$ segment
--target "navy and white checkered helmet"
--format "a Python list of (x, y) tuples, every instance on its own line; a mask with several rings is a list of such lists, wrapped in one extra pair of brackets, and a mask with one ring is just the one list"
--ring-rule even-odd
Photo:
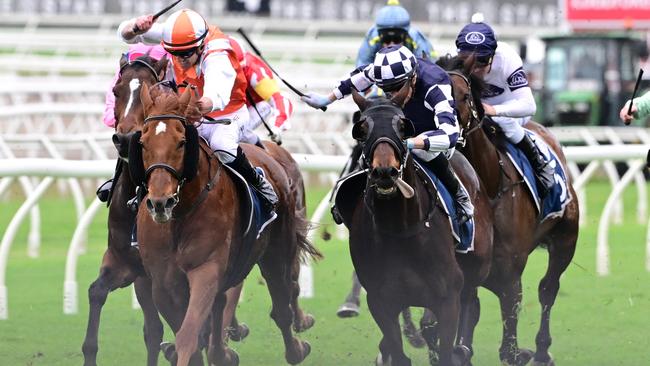
[(497, 47), (496, 37), (492, 28), (488, 24), (484, 23), (482, 14), (478, 13), (472, 17), (472, 22), (463, 27), (457, 37), (456, 42), (457, 50), (459, 53), (464, 52), (473, 52), (480, 56), (493, 56)]
[(376, 85), (384, 89), (390, 89), (408, 79), (414, 74), (417, 61), (412, 52), (406, 47), (402, 45), (392, 45), (381, 49), (376, 53), (372, 69), (369, 76), (375, 81)]

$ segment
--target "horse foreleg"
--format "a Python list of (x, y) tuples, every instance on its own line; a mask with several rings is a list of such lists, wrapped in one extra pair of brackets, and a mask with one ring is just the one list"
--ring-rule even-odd
[(337, 315), (342, 318), (353, 317), (359, 315), (360, 305), (360, 294), (362, 287), (355, 271), (353, 271), (352, 276), (352, 288), (350, 292), (347, 296), (344, 303), (341, 305), (337, 311)]
[(158, 358), (160, 349), (160, 345), (163, 335), (163, 325), (160, 319), (152, 297), (152, 284), (150, 279), (144, 276), (140, 276), (135, 280), (134, 285), (136, 295), (144, 316), (144, 325), (143, 329), (144, 335), (144, 339), (147, 350), (147, 366), (158, 366)]
[(237, 286), (233, 287), (226, 291), (226, 304), (224, 310), (224, 330), (223, 339), (230, 339), (237, 342), (243, 340), (249, 333), (248, 327), (243, 323), (239, 324), (235, 314), (236, 314), (236, 309), (243, 287), (243, 282)]
[(429, 350), (429, 363), (432, 365), (438, 365), (439, 360), (438, 335), (438, 323), (435, 315), (431, 309), (425, 308), (423, 316), (420, 321), (420, 327), (422, 336), (426, 343)]
[(439, 303), (435, 304), (434, 310), (438, 323), (439, 347), (439, 364), (442, 366), (451, 366), (460, 364), (460, 362), (454, 362), (453, 352), (454, 348), (454, 342), (458, 328), (460, 308), (460, 297), (458, 293), (450, 293), (444, 298), (440, 299)]
[(227, 337), (224, 325), (229, 324), (233, 313), (228, 308), (233, 296), (237, 299), (241, 289), (241, 283), (239, 286), (229, 289), (230, 294), (222, 293), (217, 294), (212, 307), (211, 328), (210, 344), (208, 350), (208, 360), (210, 365), (235, 366), (239, 364), (239, 358), (236, 352), (228, 348), (226, 343)]
[[(189, 303), (181, 326), (176, 336), (177, 366), (196, 365), (203, 365), (202, 357), (198, 347), (199, 334), (208, 316), (212, 310), (212, 306), (216, 296), (220, 283), (220, 267), (218, 263), (214, 262), (207, 262), (187, 272), (187, 276), (189, 285)], [(221, 333), (220, 328), (216, 333)]]
[(377, 358), (376, 365), (404, 366), (411, 366), (411, 361), (403, 351), (403, 347), (399, 321), (400, 308), (389, 308), (387, 299), (383, 299), (370, 292), (367, 295), (368, 308), (376, 323), (379, 327), (383, 335), (379, 345), (380, 353)]
[(303, 361), (311, 351), (311, 347), (308, 342), (299, 340), (293, 336), (291, 327), (293, 318), (292, 310), (290, 304), (292, 297), (293, 287), (291, 281), (291, 263), (287, 263), (281, 252), (277, 252), (267, 251), (259, 263), (262, 274), (267, 282), (268, 288), (272, 301), (271, 317), (281, 331), (285, 347), (285, 358), (288, 363), (293, 364), (297, 364)]
[(89, 306), (89, 314), (86, 335), (82, 347), (82, 351), (84, 355), (84, 366), (92, 366), (96, 365), (96, 358), (98, 350), (98, 334), (101, 312), (103, 306), (109, 293), (115, 289), (129, 285), (133, 281), (136, 276), (128, 265), (123, 262), (118, 260), (112, 250), (108, 249), (104, 254), (99, 276), (90, 286), (88, 290)]
[(550, 316), (560, 285), (560, 277), (572, 260), (575, 250), (577, 235), (570, 235), (570, 237), (555, 241), (548, 246), (549, 256), (549, 265), (546, 273), (540, 282), (538, 290), (540, 304), (542, 309), (540, 327), (536, 337), (536, 351), (534, 357), (535, 365), (552, 365), (553, 361), (551, 356), (548, 351), (551, 345), (552, 341), (550, 333)]

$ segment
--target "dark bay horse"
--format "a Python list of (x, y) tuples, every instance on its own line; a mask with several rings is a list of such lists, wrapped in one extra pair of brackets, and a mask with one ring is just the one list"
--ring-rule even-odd
[[(142, 164), (140, 173), (148, 188), (148, 195), (138, 214), (138, 235), (143, 263), (153, 282), (153, 294), (156, 305), (176, 334), (176, 353), (173, 360), (179, 365), (202, 365), (202, 357), (198, 350), (198, 341), (202, 326), (208, 321), (212, 328), (208, 353), (210, 364), (238, 364), (238, 356), (222, 341), (224, 324), (228, 324), (224, 310), (226, 289), (242, 280), (255, 263), (259, 264), (261, 271), (267, 282), (273, 305), (271, 315), (282, 332), (285, 345), (285, 358), (292, 364), (301, 362), (310, 352), (309, 344), (295, 338), (291, 332), (292, 306), (295, 290), (292, 270), (297, 258), (304, 255), (319, 256), (319, 252), (304, 239), (305, 228), (297, 227), (305, 222), (296, 217), (296, 203), (284, 168), (260, 148), (249, 146), (241, 146), (253, 164), (262, 167), (279, 196), (278, 217), (249, 249), (243, 249), (243, 229), (246, 223), (240, 208), (241, 196), (231, 176), (205, 143), (199, 141), (193, 126), (185, 121), (184, 115), (187, 106), (192, 105), (190, 88), (181, 97), (165, 94), (153, 99), (146, 85), (141, 89), (141, 99), (148, 119), (138, 140), (142, 150), (136, 148), (133, 140), (129, 155), (132, 159), (140, 151)], [(156, 235), (162, 231), (170, 240), (160, 241)], [(249, 252), (240, 262), (238, 256), (242, 250)], [(243, 265), (236, 269), (235, 262)]]
[(125, 56), (120, 61), (120, 73), (119, 78), (113, 90), (116, 98), (115, 109), (116, 129), (113, 141), (118, 152), (119, 158), (109, 203), (108, 226), (108, 246), (103, 256), (98, 278), (89, 286), (88, 293), (90, 306), (87, 330), (82, 349), (84, 356), (84, 365), (88, 366), (95, 365), (98, 348), (98, 333), (101, 311), (109, 292), (134, 283), (136, 294), (144, 315), (144, 337), (147, 350), (147, 365), (153, 366), (158, 364), (159, 345), (162, 339), (163, 327), (151, 297), (151, 283), (144, 271), (138, 250), (131, 246), (131, 233), (136, 213), (127, 207), (127, 201), (135, 196), (135, 187), (128, 173), (128, 141), (135, 131), (141, 128), (144, 120), (144, 114), (139, 98), (139, 85), (147, 84), (154, 85), (161, 79), (167, 66), (166, 58), (158, 62), (146, 55), (130, 63)]
[[(548, 351), (551, 344), (550, 327), (550, 314), (559, 290), (561, 276), (570, 263), (575, 252), (578, 232), (579, 206), (569, 178), (567, 184), (568, 192), (573, 198), (566, 206), (562, 215), (540, 222), (534, 202), (521, 181), (521, 177), (511, 162), (497, 146), (499, 138), (492, 128), (483, 123), (484, 112), (481, 102), (482, 81), (471, 74), (474, 61), (470, 58), (464, 61), (457, 58), (443, 58), (438, 63), (449, 72), (452, 80), (454, 97), (467, 144), (462, 151), (475, 169), (485, 186), (492, 203), (495, 215), (494, 224), (494, 258), (491, 272), (484, 286), (497, 295), (500, 301), (503, 324), (503, 336), (499, 354), (503, 363), (509, 365), (525, 365), (533, 358), (536, 365), (554, 365), (553, 359)], [(540, 327), (536, 337), (536, 352), (519, 348), (517, 340), (517, 324), (522, 295), (521, 276), (530, 253), (539, 246), (547, 247), (549, 255), (547, 272), (539, 283), (538, 294), (542, 310)], [(557, 155), (566, 171), (566, 161), (559, 143), (548, 130), (536, 123), (530, 121), (525, 127), (536, 132)]]
[[(350, 254), (359, 279), (367, 292), (368, 308), (383, 334), (376, 363), (380, 365), (410, 365), (412, 361), (404, 354), (398, 317), (400, 312), (410, 306), (424, 307), (434, 313), (438, 324), (426, 324), (436, 334), (423, 333), (433, 355), (431, 364), (448, 365), (461, 365), (468, 361), (469, 356), (463, 348), (463, 335), (476, 324), (465, 319), (465, 326), (459, 329), (461, 314), (461, 292), (466, 292), (467, 299), (475, 296), (476, 288), (488, 274), (492, 241), (491, 211), (476, 174), (460, 153), (454, 157), (456, 171), (467, 188), (476, 208), (476, 227), (475, 252), (467, 255), (473, 266), (465, 277), (456, 258), (449, 218), (443, 209), (434, 188), (424, 182), (403, 140), (414, 133), (412, 124), (397, 105), (385, 98), (366, 100), (355, 94), (355, 100), (363, 113), (353, 129), (354, 138), (363, 142), (364, 161), (368, 168), (351, 179), (361, 179), (361, 183), (354, 181), (346, 188), (341, 187), (337, 196), (337, 204), (343, 220), (350, 232)], [(459, 346), (454, 347), (458, 329)]]

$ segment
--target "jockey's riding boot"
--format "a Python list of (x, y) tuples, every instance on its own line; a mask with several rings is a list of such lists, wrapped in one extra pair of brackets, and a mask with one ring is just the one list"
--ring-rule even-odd
[(554, 173), (555, 173), (553, 167), (546, 161), (534, 142), (528, 134), (525, 134), (521, 142), (517, 143), (516, 146), (524, 153), (531, 164), (536, 176), (537, 184), (541, 198), (544, 198), (551, 190), (555, 182)]
[(468, 194), (465, 190), (457, 177), (452, 170), (448, 160), (444, 154), (440, 153), (436, 158), (426, 163), (432, 170), (436, 176), (449, 191), (454, 198), (456, 204), (457, 218), (459, 224), (462, 224), (474, 216), (474, 207)]
[(96, 194), (98, 198), (101, 202), (107, 202), (110, 196), (110, 193), (112, 189), (113, 181), (113, 177), (98, 187)]
[(235, 170), (260, 193), (264, 197), (263, 203), (268, 212), (273, 211), (278, 201), (278, 198), (272, 186), (264, 176), (262, 171), (261, 175), (255, 168), (254, 170), (240, 146), (237, 150), (237, 155), (234, 161), (226, 164)]

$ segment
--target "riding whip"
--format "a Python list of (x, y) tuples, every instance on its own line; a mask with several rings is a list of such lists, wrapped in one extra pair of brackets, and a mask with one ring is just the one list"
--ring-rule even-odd
[[(273, 72), (288, 88), (301, 97), (306, 95), (300, 91), (293, 86), (280, 76), (274, 68), (268, 63), (259, 50), (253, 43), (242, 28), (240, 27), (237, 31), (246, 41), (253, 50), (266, 64)], [(321, 107), (322, 112), (327, 110), (327, 107)]]
[(280, 136), (274, 133), (258, 109), (248, 88), (246, 88), (246, 95), (251, 104), (260, 118), (261, 121), (267, 130), (269, 134), (269, 136), (272, 140), (274, 142), (278, 145), (281, 145), (282, 142)]
[(628, 110), (627, 115), (631, 115), (632, 114), (632, 110), (633, 100), (635, 97), (639, 87), (642, 76), (644, 72), (642, 68), (639, 71), (639, 72), (635, 85), (630, 103)]
[[(171, 9), (183, 0), (178, 0), (173, 3), (154, 14), (152, 20), (153, 18), (153, 22), (154, 22), (162, 15)], [(137, 24), (134, 28), (135, 33), (136, 32), (139, 32), (139, 27), (138, 29)]]

